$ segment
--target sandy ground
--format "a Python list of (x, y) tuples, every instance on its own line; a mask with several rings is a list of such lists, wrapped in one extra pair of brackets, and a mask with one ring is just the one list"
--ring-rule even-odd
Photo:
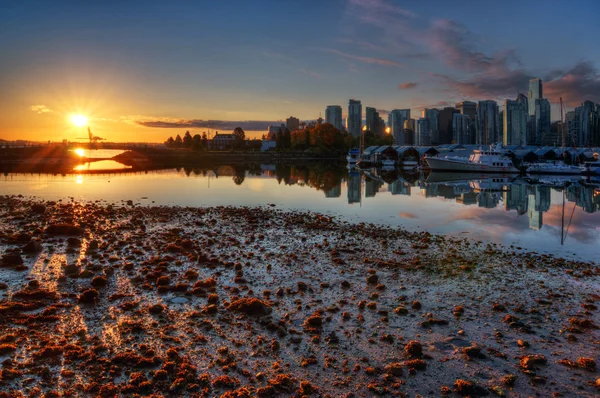
[(124, 203), (39, 202), (19, 197), (0, 197), (0, 396), (223, 396), (227, 397), (316, 396), (472, 396), (551, 397), (599, 396), (598, 378), (600, 275), (598, 264), (574, 262), (534, 253), (515, 253), (498, 246), (365, 224), (350, 224), (312, 213), (282, 212), (268, 205), (262, 208), (195, 208), (139, 207)]

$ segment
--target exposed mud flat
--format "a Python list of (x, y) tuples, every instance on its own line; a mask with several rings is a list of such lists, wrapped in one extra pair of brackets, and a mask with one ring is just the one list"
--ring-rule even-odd
[(315, 213), (281, 212), (273, 208), (146, 208), (98, 203), (38, 202), (16, 197), (0, 197), (0, 396), (129, 396), (142, 395), (254, 397), (289, 396), (542, 396), (596, 396), (600, 391), (598, 376), (600, 276), (598, 264), (569, 261), (545, 255), (511, 252), (498, 246), (371, 225), (343, 223)]

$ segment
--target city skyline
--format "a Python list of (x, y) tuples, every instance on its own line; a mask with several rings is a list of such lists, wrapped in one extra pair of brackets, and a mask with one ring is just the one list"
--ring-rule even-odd
[[(0, 84), (4, 94), (0, 100), (0, 139), (75, 140), (86, 132), (68, 122), (72, 114), (86, 114), (94, 134), (115, 141), (161, 141), (168, 136), (187, 130), (197, 133), (207, 129), (229, 132), (239, 124), (253, 136), (264, 133), (263, 127), (293, 115), (301, 120), (316, 119), (328, 104), (339, 105), (347, 118), (347, 99), (356, 98), (386, 119), (391, 109), (411, 109), (416, 116), (424, 108), (443, 108), (460, 102), (494, 100), (500, 104), (522, 93), (528, 94), (529, 79), (539, 77), (544, 83), (544, 96), (551, 101), (553, 121), (557, 119), (557, 99), (562, 96), (570, 111), (587, 100), (600, 103), (599, 55), (590, 51), (600, 30), (592, 21), (600, 6), (592, 1), (581, 1), (577, 7), (530, 1), (514, 12), (513, 2), (489, 5), (478, 10), (463, 3), (434, 1), (424, 4), (402, 1), (370, 0), (337, 0), (324, 4), (314, 1), (298, 3), (265, 1), (250, 4), (239, 1), (205, 4), (183, 1), (172, 4), (83, 4), (74, 1), (5, 3), (0, 8), (0, 51), (10, 55), (0, 66)], [(529, 35), (528, 14), (537, 12), (536, 36)], [(555, 29), (574, 17), (578, 20), (567, 29)]]

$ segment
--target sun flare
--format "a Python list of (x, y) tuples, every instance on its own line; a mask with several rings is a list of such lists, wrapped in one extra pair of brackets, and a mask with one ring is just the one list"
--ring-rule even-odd
[(88, 124), (88, 118), (85, 116), (80, 114), (76, 114), (71, 116), (71, 121), (74, 125), (78, 127), (82, 127)]
[(79, 156), (82, 157), (85, 155), (85, 150), (81, 148), (78, 148), (73, 151)]

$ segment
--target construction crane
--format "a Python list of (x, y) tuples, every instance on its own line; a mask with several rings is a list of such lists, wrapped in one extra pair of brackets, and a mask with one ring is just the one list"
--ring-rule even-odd
[[(89, 126), (88, 127), (88, 135), (87, 139), (89, 139), (89, 144), (91, 145), (98, 142), (99, 141), (105, 140), (105, 138), (97, 137), (99, 136), (94, 136), (91, 132), (91, 130)], [(77, 139), (86, 139), (86, 137), (77, 137)]]

